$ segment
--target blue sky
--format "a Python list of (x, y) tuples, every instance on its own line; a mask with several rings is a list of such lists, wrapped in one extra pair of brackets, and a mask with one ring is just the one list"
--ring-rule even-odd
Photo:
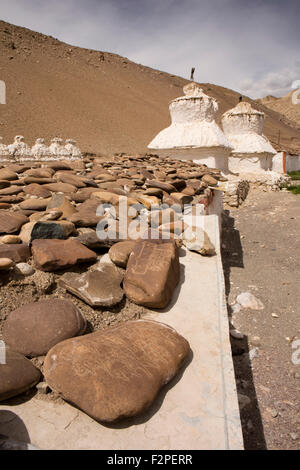
[(300, 29), (299, 25), (300, 11), (300, 0), (212, 0), (208, 1), (196, 0), (33, 0), (0, 0), (0, 18), (6, 21), (48, 34), (73, 45), (117, 53), (139, 63), (188, 78), (192, 65), (196, 68), (195, 79), (200, 82), (209, 82), (228, 87), (249, 95), (255, 98), (270, 94), (281, 96), (289, 92), (293, 81), (300, 78)]

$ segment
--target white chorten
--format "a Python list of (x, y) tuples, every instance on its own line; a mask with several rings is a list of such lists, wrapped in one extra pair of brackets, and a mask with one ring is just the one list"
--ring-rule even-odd
[(3, 139), (0, 135), (0, 161), (2, 162), (6, 161), (10, 161), (11, 159), (10, 155), (9, 157), (9, 152), (8, 147), (4, 144), (2, 142)]
[(75, 140), (71, 139), (67, 139), (65, 144), (65, 148), (69, 157), (73, 160), (74, 159), (78, 159), (82, 158), (82, 155), (80, 150), (78, 146), (77, 148), (77, 143)]
[(260, 172), (272, 168), (272, 158), (277, 153), (267, 138), (262, 134), (265, 117), (264, 113), (252, 108), (250, 103), (244, 102), (240, 102), (236, 107), (224, 113), (222, 119), (222, 123), (225, 134), (231, 144), (234, 148), (229, 159), (229, 170), (233, 172), (246, 173)]
[(37, 160), (48, 160), (51, 153), (49, 147), (45, 145), (45, 139), (43, 138), (37, 138), (35, 144), (31, 150), (33, 157)]
[(14, 143), (10, 145), (8, 145), (8, 150), (11, 157), (17, 160), (21, 161), (25, 161), (32, 160), (32, 156), (30, 147), (24, 142), (24, 137), (20, 135), (14, 137)]
[(51, 140), (51, 143), (49, 147), (50, 151), (50, 153), (55, 160), (63, 160), (68, 158), (68, 152), (63, 144), (63, 139), (56, 137)]
[(183, 88), (185, 95), (171, 101), (169, 107), (171, 118), (171, 125), (162, 131), (149, 143), (148, 148), (154, 151), (161, 156), (167, 156), (182, 160), (193, 160), (194, 162), (227, 171), (228, 167), (228, 157), (232, 149), (232, 147), (225, 135), (215, 121), (215, 117), (218, 109), (218, 105), (215, 99), (206, 95), (200, 87), (195, 83), (190, 83)]

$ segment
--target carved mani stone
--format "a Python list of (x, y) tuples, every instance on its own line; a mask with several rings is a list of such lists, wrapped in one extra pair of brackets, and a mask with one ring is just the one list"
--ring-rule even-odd
[(180, 272), (178, 250), (173, 240), (162, 240), (164, 239), (150, 240), (141, 240), (137, 242), (130, 255), (127, 266), (124, 282), (124, 289), (127, 297), (137, 304), (154, 308), (163, 308), (167, 306), (171, 299), (174, 290), (179, 281), (180, 276)]
[(67, 340), (56, 345), (48, 352), (44, 364), (44, 374), (47, 382), (52, 389), (63, 396), (66, 400), (74, 404), (97, 421), (112, 422), (122, 418), (134, 416), (149, 408), (162, 386), (169, 382), (177, 373), (190, 351), (189, 343), (172, 328), (161, 323), (147, 320), (138, 320), (124, 323), (106, 330)]

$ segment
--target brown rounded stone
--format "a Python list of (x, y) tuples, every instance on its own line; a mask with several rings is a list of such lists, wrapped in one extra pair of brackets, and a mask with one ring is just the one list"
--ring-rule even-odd
[(8, 258), (1, 258), (0, 256), (0, 271), (6, 271), (10, 269), (10, 268), (14, 266), (14, 263), (12, 259)]
[(8, 168), (1, 168), (0, 171), (0, 180), (5, 180), (10, 181), (17, 180), (18, 178), (17, 173)]
[(124, 293), (120, 285), (123, 279), (123, 274), (113, 264), (105, 263), (100, 263), (97, 269), (82, 274), (70, 273), (66, 273), (59, 279), (59, 284), (75, 295), (83, 300), (88, 304), (92, 306), (112, 306), (117, 304), (122, 300)]
[(16, 263), (23, 262), (27, 260), (30, 256), (30, 249), (28, 245), (23, 243), (21, 244), (6, 244), (0, 245), (0, 257), (6, 257), (11, 259)]
[(52, 192), (53, 192), (72, 193), (76, 191), (77, 188), (73, 185), (66, 183), (58, 182), (60, 183), (53, 183), (47, 184), (44, 186)]
[(32, 242), (32, 253), (35, 264), (37, 268), (43, 271), (53, 271), (68, 268), (78, 263), (80, 263), (96, 261), (97, 257), (96, 253), (86, 247), (76, 240), (72, 239), (64, 240), (57, 240), (37, 239)]
[(19, 204), (19, 207), (22, 209), (26, 210), (41, 211), (46, 209), (48, 200), (43, 199), (37, 199), (31, 198), (33, 199), (29, 199), (25, 200)]
[(0, 189), (2, 189), (6, 188), (10, 186), (10, 182), (7, 180), (0, 180)]
[(180, 274), (178, 250), (173, 240), (152, 240), (141, 240), (137, 241), (130, 255), (123, 284), (126, 296), (136, 304), (154, 308), (163, 308), (167, 306), (171, 299), (175, 288), (179, 281)]
[(46, 198), (51, 196), (51, 191), (48, 190), (48, 189), (41, 185), (34, 183), (33, 183), (26, 186), (24, 188), (24, 192), (27, 194), (34, 195), (39, 197)]
[(0, 401), (6, 400), (12, 397), (20, 394), (26, 391), (38, 383), (41, 377), (40, 371), (27, 359), (22, 355), (6, 347), (5, 364), (0, 364)]
[(124, 268), (126, 268), (129, 257), (136, 243), (136, 241), (129, 240), (125, 240), (114, 244), (109, 250), (109, 255), (111, 260), (118, 266)]
[(14, 244), (21, 243), (21, 239), (16, 235), (6, 235), (2, 237), (0, 241), (5, 244)]
[(64, 341), (54, 347), (48, 352), (44, 364), (44, 372), (46, 380), (50, 387), (68, 401), (74, 404), (97, 421), (112, 422), (139, 414), (149, 408), (161, 388), (171, 380), (177, 373), (190, 353), (189, 343), (172, 328), (161, 323), (147, 320), (140, 320), (123, 323), (113, 328)]
[(23, 191), (23, 187), (16, 185), (12, 185), (3, 189), (0, 189), (0, 196), (5, 196), (16, 195), (22, 192)]
[(33, 357), (46, 354), (51, 347), (65, 339), (80, 335), (85, 331), (86, 325), (86, 321), (77, 307), (71, 301), (52, 298), (52, 299), (31, 303), (23, 306), (11, 312), (5, 321), (3, 327), (3, 337), (5, 342), (11, 349), (20, 353), (26, 356)]
[(26, 223), (29, 219), (25, 216), (21, 214), (13, 213), (15, 212), (0, 211), (0, 233), (8, 234), (16, 232), (20, 229), (22, 225)]
[(54, 177), (60, 182), (70, 184), (78, 188), (84, 188), (86, 185), (79, 176), (73, 174), (67, 171), (63, 172), (59, 172), (55, 173)]
[(76, 209), (70, 202), (63, 194), (58, 194), (58, 193), (53, 195), (50, 201), (48, 201), (47, 208), (48, 209), (59, 209), (62, 213), (61, 218), (67, 218), (71, 216), (73, 214), (77, 212)]

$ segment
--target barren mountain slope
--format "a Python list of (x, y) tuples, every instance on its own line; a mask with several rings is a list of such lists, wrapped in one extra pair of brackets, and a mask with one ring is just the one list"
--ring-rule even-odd
[(291, 121), (293, 126), (300, 128), (300, 104), (294, 104), (292, 100), (293, 94), (296, 93), (295, 97), (299, 100), (300, 98), (300, 94), (295, 90), (293, 90), (285, 96), (281, 98), (270, 97), (270, 96), (257, 100), (257, 102), (262, 104), (270, 109), (275, 111), (281, 114)]
[[(182, 95), (182, 87), (187, 81), (181, 78), (140, 65), (114, 54), (70, 46), (51, 37), (0, 21), (0, 79), (6, 81), (7, 91), (7, 105), (0, 105), (0, 131), (5, 143), (11, 142), (15, 134), (23, 134), (30, 145), (38, 137), (44, 137), (48, 140), (57, 135), (65, 138), (72, 137), (76, 139), (83, 150), (109, 155), (115, 152), (145, 152), (147, 145), (159, 130), (167, 126), (170, 122), (168, 104), (171, 99)], [(259, 104), (253, 102), (256, 107), (266, 112), (267, 116), (265, 133), (271, 140), (273, 144), (277, 144), (279, 129), (281, 136), (280, 141), (282, 146), (289, 150), (300, 151), (300, 132), (286, 123), (283, 117)], [(231, 90), (210, 84), (203, 84), (203, 89), (218, 100), (220, 106), (219, 115), (237, 103), (239, 94)]]

